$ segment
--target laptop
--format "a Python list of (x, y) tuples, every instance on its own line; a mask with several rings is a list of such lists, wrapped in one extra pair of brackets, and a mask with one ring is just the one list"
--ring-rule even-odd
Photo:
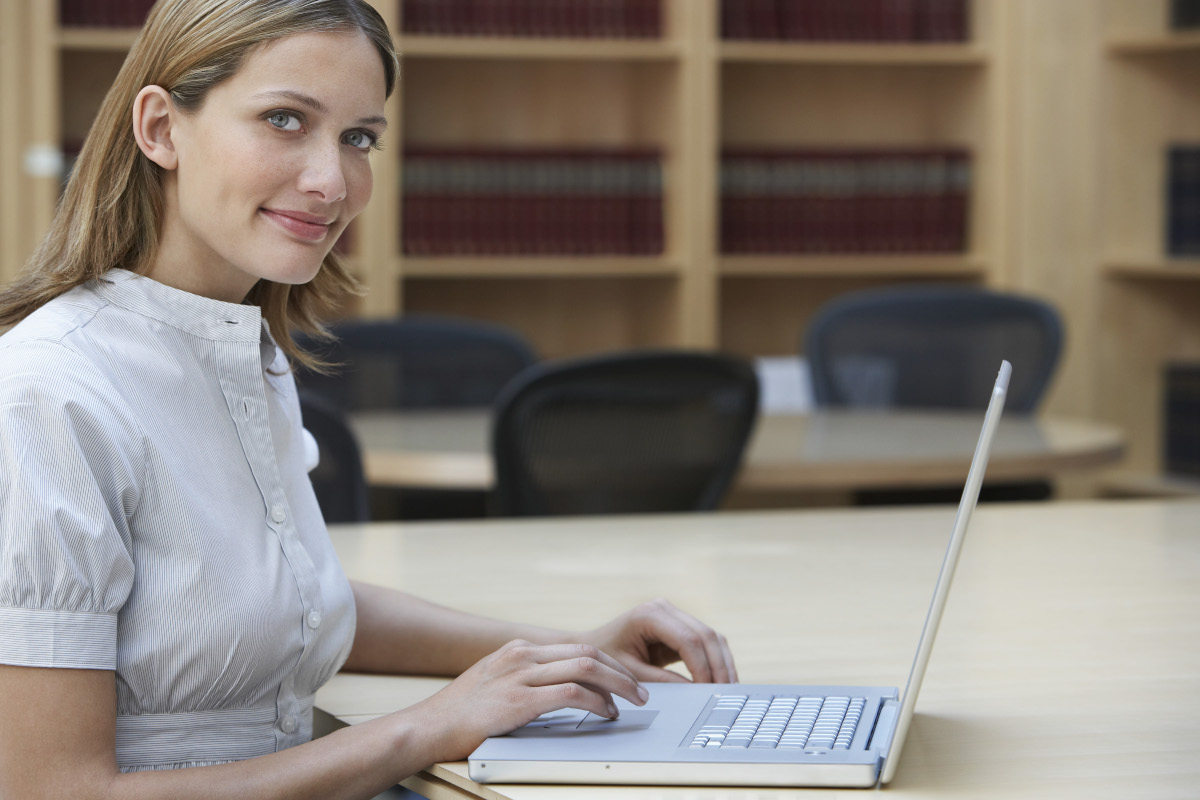
[(1005, 360), (1001, 365), (960, 502), (953, 529), (907, 683), (902, 696), (895, 687), (659, 683), (645, 684), (651, 696), (642, 708), (615, 697), (620, 713), (617, 720), (608, 720), (574, 708), (548, 714), (506, 735), (488, 738), (468, 757), (469, 778), (480, 783), (520, 783), (815, 787), (869, 787), (890, 782), (895, 774), (971, 515), (975, 508), (995, 432), (1003, 409), (1012, 366)]

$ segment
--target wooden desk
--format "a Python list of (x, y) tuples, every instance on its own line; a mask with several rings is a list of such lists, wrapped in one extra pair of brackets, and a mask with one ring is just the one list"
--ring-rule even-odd
[[(1111, 501), (1082, 503), (993, 504), (976, 511), (896, 779), (887, 792), (902, 797), (1008, 798), (1195, 797), (1200, 780), (1200, 501)], [(333, 541), (350, 576), (396, 586), (457, 607), (505, 618), (569, 628), (597, 625), (643, 599), (664, 594), (729, 635), (744, 682), (839, 682), (904, 686), (955, 512), (942, 508), (907, 508), (406, 524), (336, 527)], [(431, 798), (480, 797), (501, 800), (758, 800), (836, 794), (798, 790), (529, 786), (477, 786), (466, 778), (466, 763), (436, 765), (409, 783)], [(429, 695), (445, 681), (341, 674), (317, 694), (317, 707), (348, 723), (364, 721)], [(860, 581), (858, 591), (845, 591), (850, 579)]]
[[(964, 481), (978, 435), (983, 414), (956, 412), (825, 412), (808, 415), (767, 415), (760, 418), (734, 489), (745, 492), (775, 491), (846, 490), (951, 485)], [(355, 414), (350, 420), (363, 447), (367, 478), (372, 485), (486, 490), (495, 483), (489, 449), (490, 417), (487, 411), (442, 411), (438, 412), (376, 412)], [(989, 481), (1017, 481), (1047, 478), (1065, 471), (1096, 467), (1117, 461), (1124, 452), (1124, 435), (1112, 425), (1078, 420), (1008, 416), (1002, 420), (988, 471)]]

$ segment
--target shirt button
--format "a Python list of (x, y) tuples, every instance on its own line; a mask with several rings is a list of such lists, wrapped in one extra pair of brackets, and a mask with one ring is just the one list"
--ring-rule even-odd
[(281, 729), (287, 734), (290, 734), (294, 733), (297, 727), (297, 722), (294, 716), (290, 715), (285, 715), (280, 722)]
[(309, 627), (315, 630), (320, 626), (322, 619), (320, 612), (314, 609), (310, 611), (307, 617), (307, 623)]
[(286, 518), (286, 514), (284, 508), (280, 505), (276, 505), (271, 510), (270, 515), (272, 520), (277, 523), (282, 523)]

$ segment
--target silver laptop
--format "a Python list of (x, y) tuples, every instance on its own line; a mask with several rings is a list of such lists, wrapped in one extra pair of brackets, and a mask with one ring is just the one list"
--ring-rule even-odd
[(507, 735), (489, 738), (469, 757), (469, 778), (482, 783), (522, 783), (817, 787), (867, 787), (889, 782), (895, 773), (972, 511), (976, 505), (994, 435), (1003, 409), (1011, 368), (1006, 360), (1001, 365), (961, 499), (947, 550), (903, 696), (894, 687), (649, 683), (650, 700), (640, 709), (616, 697), (620, 718), (610, 721), (573, 708), (548, 714)]

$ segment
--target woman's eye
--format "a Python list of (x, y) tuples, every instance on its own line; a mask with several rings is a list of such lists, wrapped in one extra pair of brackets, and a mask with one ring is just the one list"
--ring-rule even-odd
[(299, 131), (301, 128), (300, 120), (294, 115), (281, 112), (276, 112), (267, 117), (268, 123), (281, 130), (290, 131)]
[(351, 131), (344, 135), (344, 143), (361, 150), (367, 150), (376, 146), (377, 140), (375, 136), (365, 131)]

